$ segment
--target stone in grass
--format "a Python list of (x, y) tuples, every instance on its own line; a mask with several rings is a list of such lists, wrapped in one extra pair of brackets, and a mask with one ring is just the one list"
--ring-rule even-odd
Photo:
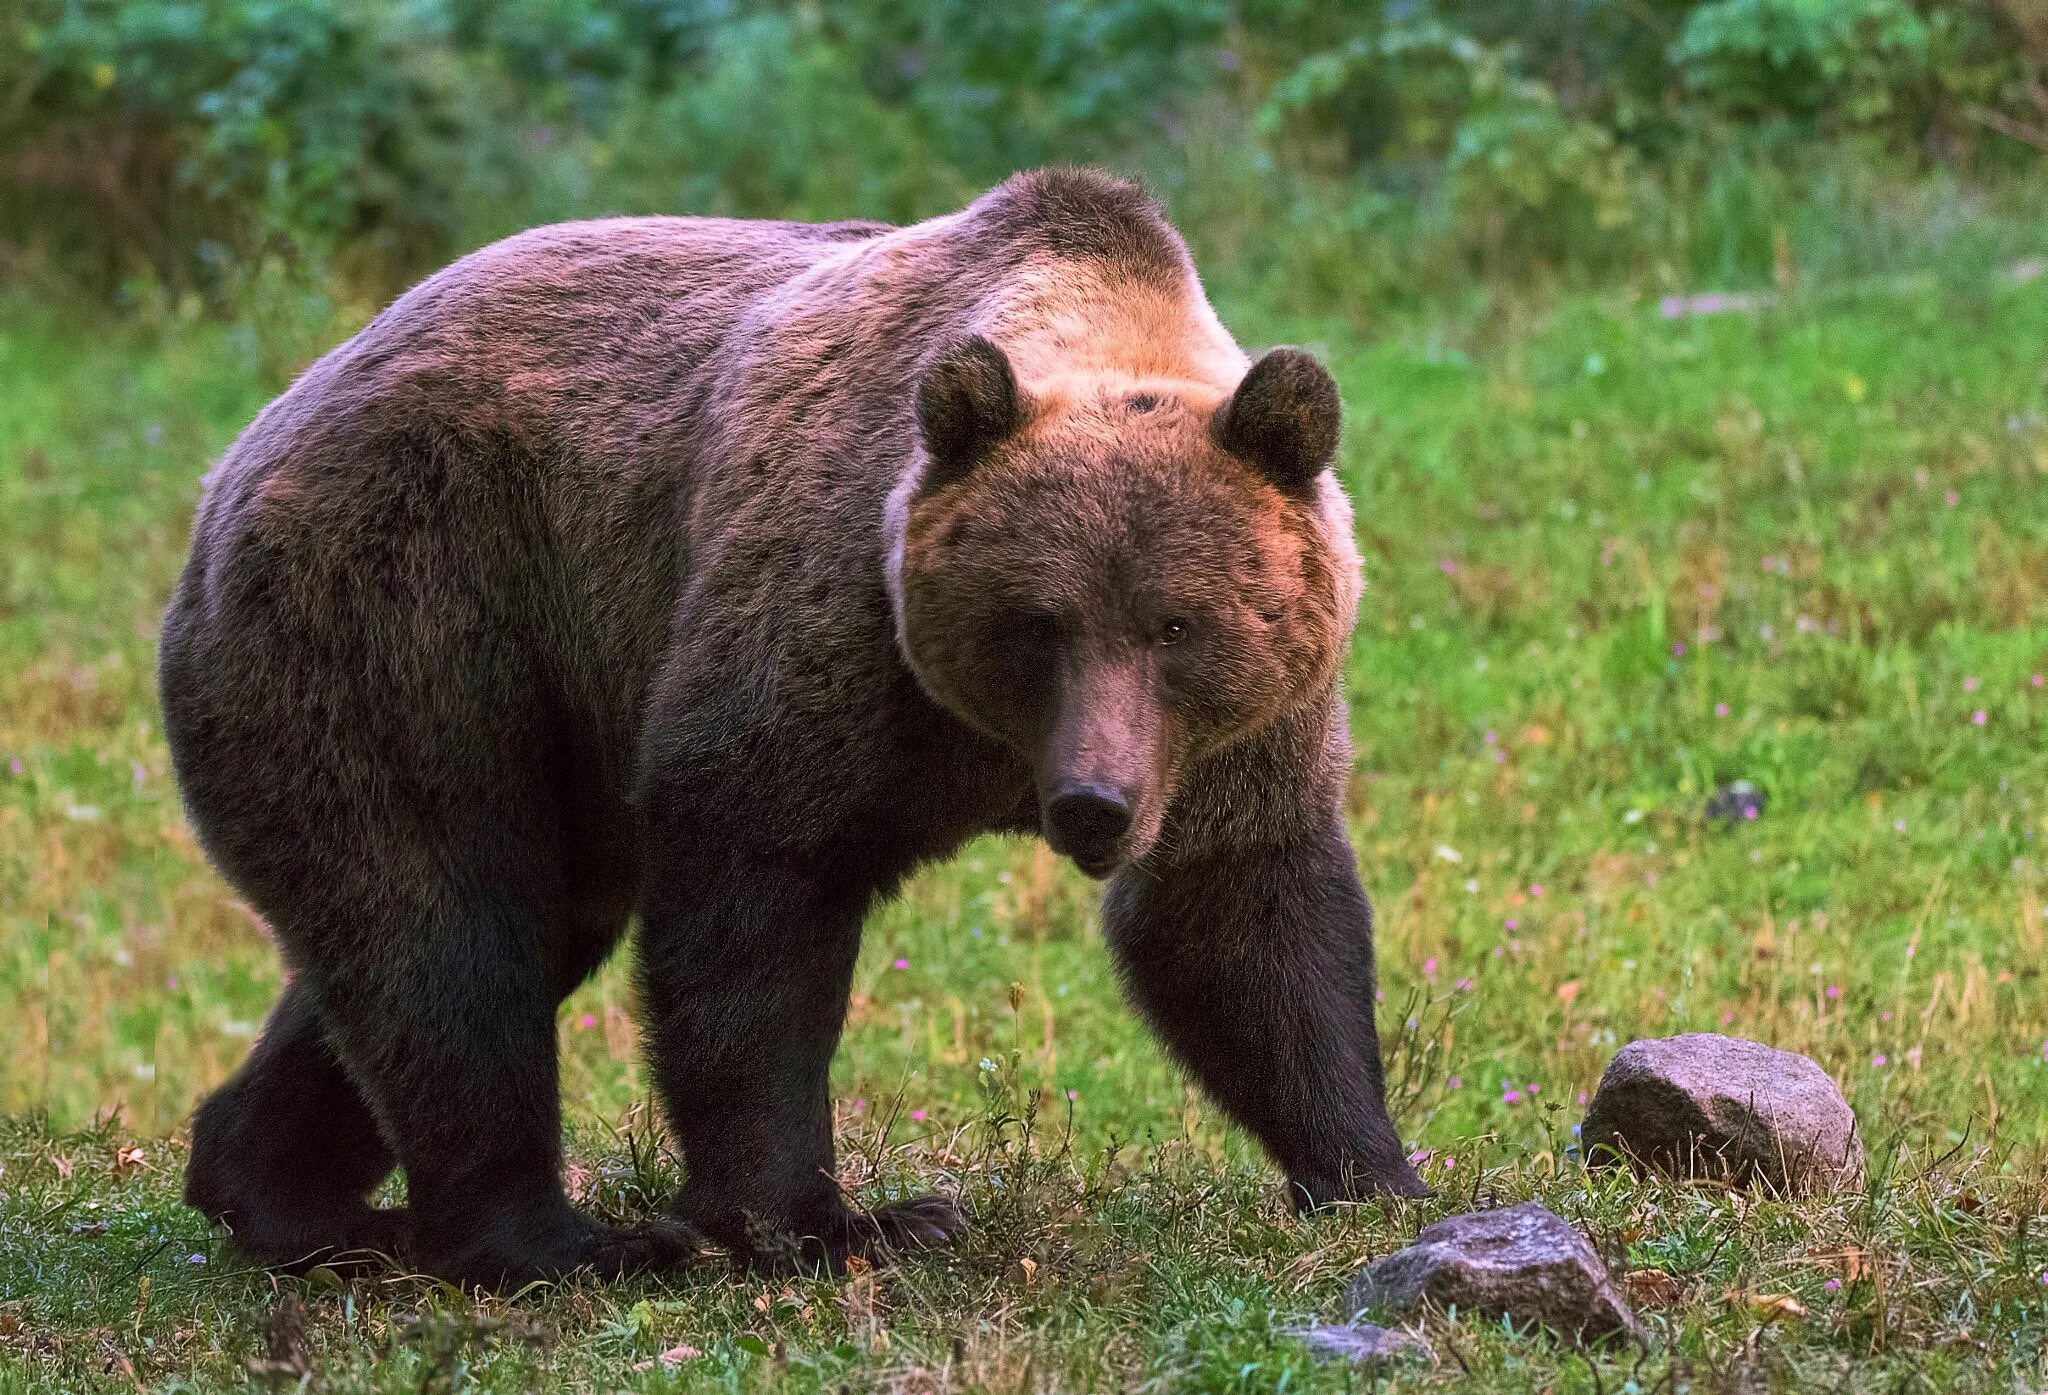
[(1745, 1186), (1759, 1182), (1784, 1195), (1821, 1194), (1859, 1188), (1864, 1178), (1864, 1154), (1854, 1114), (1827, 1073), (1809, 1058), (1742, 1039), (1702, 1033), (1629, 1043), (1606, 1068), (1584, 1122), (1581, 1143), (1594, 1165), (1624, 1159), (1680, 1177), (1706, 1177)]
[(1404, 1314), (1425, 1306), (1542, 1325), (1567, 1338), (1584, 1341), (1619, 1333), (1641, 1340), (1642, 1327), (1589, 1243), (1569, 1224), (1534, 1202), (1447, 1218), (1423, 1229), (1412, 1246), (1379, 1259), (1355, 1278), (1345, 1292), (1347, 1311)]
[(1319, 1355), (1345, 1360), (1357, 1365), (1375, 1365), (1410, 1356), (1426, 1358), (1433, 1354), (1427, 1344), (1409, 1332), (1361, 1322), (1335, 1325), (1320, 1324), (1285, 1330), (1285, 1334), (1299, 1338)]
[(1762, 790), (1749, 780), (1739, 779), (1715, 790), (1706, 803), (1705, 814), (1709, 822), (1736, 823), (1755, 820), (1760, 817), (1765, 807), (1766, 797)]

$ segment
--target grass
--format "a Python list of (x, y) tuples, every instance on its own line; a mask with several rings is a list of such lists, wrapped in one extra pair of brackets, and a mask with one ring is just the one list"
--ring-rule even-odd
[[(239, 325), (162, 309), (110, 326), (15, 299), (0, 323), (0, 1021), (0, 1394), (68, 1390), (1359, 1389), (1376, 1378), (1316, 1360), (1282, 1329), (1337, 1313), (1344, 1278), (1434, 1217), (1485, 1202), (1540, 1197), (1636, 1271), (1653, 1348), (1585, 1354), (1470, 1318), (1428, 1326), (1436, 1355), (1396, 1371), (1401, 1389), (1554, 1391), (1824, 1389), (2036, 1390), (2048, 1383), (2048, 952), (2041, 911), (2048, 804), (2048, 283), (1995, 266), (1951, 265), (1791, 297), (1758, 313), (1671, 319), (1624, 291), (1466, 323), (1413, 321), (1366, 341), (1340, 325), (1249, 323), (1244, 337), (1315, 342), (1339, 373), (1351, 411), (1345, 455), (1371, 578), (1351, 668), (1357, 850), (1377, 907), (1395, 1109), (1440, 1197), (1298, 1221), (1254, 1149), (1189, 1091), (1116, 998), (1089, 886), (1032, 842), (985, 840), (873, 917), (836, 1082), (847, 1185), (868, 1197), (933, 1184), (962, 1193), (980, 1223), (960, 1252), (826, 1284), (730, 1275), (715, 1259), (669, 1280), (480, 1300), (416, 1278), (286, 1280), (251, 1271), (177, 1199), (181, 1120), (244, 1051), (280, 980), (260, 926), (205, 864), (180, 818), (152, 700), (152, 640), (206, 460), (354, 314), (274, 291)], [(1799, 1203), (1585, 1172), (1573, 1142), (1582, 1099), (1619, 1043), (1694, 1028), (1748, 1035), (1815, 1056), (1855, 1103), (1874, 1163), (1865, 1195)], [(608, 1216), (645, 1215), (673, 1188), (638, 1063), (627, 974), (614, 964), (566, 1005), (560, 1034), (577, 1193)], [(1710, 791), (1740, 776), (1766, 789), (1764, 815), (1734, 828), (1703, 819)]]

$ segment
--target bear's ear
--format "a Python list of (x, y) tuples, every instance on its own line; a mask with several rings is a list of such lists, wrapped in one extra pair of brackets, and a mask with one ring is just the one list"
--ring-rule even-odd
[(923, 485), (931, 490), (962, 478), (995, 447), (1019, 428), (1022, 416), (1018, 388), (1008, 359), (994, 343), (980, 335), (971, 335), (945, 346), (928, 364), (919, 383), (916, 404), (918, 424), (930, 460)]
[(1251, 368), (1228, 401), (1214, 414), (1212, 432), (1219, 447), (1255, 465), (1268, 480), (1287, 493), (1301, 493), (1334, 460), (1341, 423), (1341, 406), (1334, 379), (1312, 355), (1298, 348), (1280, 347), (1267, 352)]

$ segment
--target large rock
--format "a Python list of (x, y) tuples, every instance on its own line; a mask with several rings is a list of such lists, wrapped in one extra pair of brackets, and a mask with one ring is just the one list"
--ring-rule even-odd
[(1399, 1315), (1425, 1305), (1492, 1317), (1507, 1316), (1518, 1324), (1539, 1323), (1568, 1338), (1584, 1340), (1620, 1332), (1640, 1340), (1642, 1328), (1594, 1250), (1574, 1228), (1538, 1203), (1527, 1204), (1451, 1217), (1422, 1229), (1413, 1245), (1374, 1262), (1346, 1288), (1347, 1311), (1353, 1315), (1370, 1310)]
[(1830, 1076), (1809, 1058), (1753, 1042), (1711, 1034), (1688, 1034), (1631, 1043), (1617, 1054), (1604, 1073), (1584, 1123), (1581, 1140), (1589, 1161), (1598, 1164), (1622, 1157), (1680, 1177), (1707, 1177), (1742, 1185), (1760, 1182), (1784, 1194), (1820, 1193), (1861, 1187), (1865, 1158), (1854, 1115)]

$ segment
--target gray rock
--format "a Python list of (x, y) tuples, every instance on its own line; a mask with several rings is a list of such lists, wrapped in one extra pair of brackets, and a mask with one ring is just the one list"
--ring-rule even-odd
[(1596, 1165), (1622, 1157), (1679, 1177), (1706, 1177), (1746, 1186), (1759, 1182), (1783, 1194), (1815, 1194), (1859, 1188), (1864, 1178), (1864, 1154), (1854, 1115), (1830, 1076), (1807, 1057), (1718, 1034), (1688, 1034), (1630, 1043), (1608, 1064), (1584, 1122), (1581, 1141), (1588, 1160)]
[(1424, 1305), (1493, 1317), (1507, 1316), (1518, 1324), (1539, 1323), (1568, 1338), (1586, 1340), (1620, 1332), (1641, 1340), (1641, 1326), (1591, 1246), (1574, 1228), (1538, 1203), (1527, 1204), (1451, 1217), (1423, 1229), (1412, 1246), (1378, 1260), (1357, 1276), (1346, 1290), (1347, 1312), (1409, 1313)]
[(1706, 803), (1705, 812), (1708, 822), (1737, 823), (1756, 820), (1763, 814), (1767, 796), (1751, 781), (1740, 779), (1715, 790)]
[(1299, 1338), (1320, 1355), (1347, 1360), (1355, 1364), (1376, 1365), (1407, 1356), (1428, 1357), (1433, 1354), (1427, 1344), (1411, 1333), (1368, 1323), (1354, 1323), (1341, 1325), (1316, 1325), (1285, 1330), (1285, 1334)]

